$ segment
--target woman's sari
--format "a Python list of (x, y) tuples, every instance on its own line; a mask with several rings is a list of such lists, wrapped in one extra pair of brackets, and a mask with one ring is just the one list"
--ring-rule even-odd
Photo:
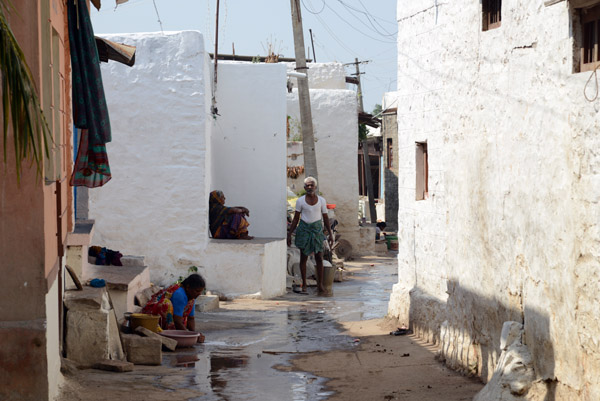
[(231, 208), (224, 206), (224, 195), (222, 191), (213, 191), (210, 193), (209, 206), (209, 217), (210, 229), (212, 237), (217, 239), (236, 239), (246, 235), (247, 237), (249, 224), (242, 213), (230, 213)]
[[(173, 306), (171, 299), (173, 293), (179, 289), (181, 285), (179, 284), (173, 284), (173, 285), (154, 294), (142, 310), (142, 313), (161, 316), (160, 323), (160, 328), (167, 330), (175, 330), (176, 328), (173, 317)], [(188, 317), (194, 306), (194, 299), (189, 300), (184, 309), (182, 318), (184, 327), (187, 327), (187, 323)]]

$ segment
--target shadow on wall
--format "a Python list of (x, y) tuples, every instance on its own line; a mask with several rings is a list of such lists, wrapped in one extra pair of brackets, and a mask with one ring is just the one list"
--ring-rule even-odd
[[(417, 336), (429, 342), (440, 346), (439, 359), (450, 368), (466, 375), (479, 377), (490, 386), (497, 386), (498, 393), (493, 393), (496, 400), (512, 400), (527, 393), (535, 380), (536, 386), (535, 390), (543, 401), (556, 401), (555, 361), (554, 348), (550, 338), (549, 319), (548, 314), (529, 307), (523, 308), (521, 296), (508, 296), (509, 301), (482, 295), (461, 285), (457, 280), (448, 280), (447, 301), (434, 297), (415, 287), (409, 293), (409, 313), (410, 327)], [(513, 321), (524, 325), (520, 351), (515, 351), (514, 347), (509, 350), (510, 356), (503, 356), (502, 352), (507, 350), (510, 344), (501, 341), (504, 323)], [(524, 383), (525, 371), (530, 371), (529, 381)]]

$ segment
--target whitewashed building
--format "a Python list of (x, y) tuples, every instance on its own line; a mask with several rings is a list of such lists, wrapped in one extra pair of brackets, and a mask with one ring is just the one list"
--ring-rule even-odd
[[(89, 190), (89, 217), (96, 220), (94, 244), (146, 257), (151, 281), (165, 286), (187, 273), (190, 266), (198, 266), (209, 287), (231, 296), (250, 295), (267, 298), (285, 293), (286, 261), (286, 174), (286, 68), (284, 64), (219, 63), (215, 97), (218, 113), (212, 114), (213, 73), (202, 35), (196, 31), (107, 35), (110, 40), (137, 46), (136, 63), (133, 69), (111, 63), (102, 66), (114, 140), (107, 147), (113, 178), (99, 191)], [(250, 211), (250, 235), (257, 237), (250, 241), (214, 240), (209, 236), (208, 206), (210, 190), (223, 190), (228, 206), (246, 206)]]
[[(308, 63), (308, 76), (316, 155), (319, 178), (319, 190), (328, 202), (336, 205), (335, 214), (339, 224), (337, 231), (352, 245), (353, 253), (358, 254), (374, 252), (374, 229), (370, 227), (359, 227), (358, 220), (359, 190), (358, 185), (358, 173), (356, 153), (358, 146), (358, 109), (356, 92), (346, 88), (344, 65), (337, 63)], [(294, 89), (287, 96), (287, 111), (292, 139), (301, 130), (299, 105), (296, 78), (291, 78)], [(302, 166), (304, 163), (302, 142), (288, 142), (288, 166)], [(303, 189), (304, 174), (293, 180), (288, 179), (288, 184), (297, 192)], [(290, 63), (287, 71), (293, 71), (294, 64)]]
[(597, 65), (600, 1), (515, 0), (495, 1), (455, 1), (417, 0), (398, 2), (398, 68), (399, 238), (399, 279), (390, 298), (389, 313), (410, 324), (418, 335), (440, 345), (442, 357), (449, 366), (489, 381), (478, 400), (600, 400), (600, 320), (597, 315), (600, 298), (600, 152), (600, 108), (595, 77), (588, 71)]

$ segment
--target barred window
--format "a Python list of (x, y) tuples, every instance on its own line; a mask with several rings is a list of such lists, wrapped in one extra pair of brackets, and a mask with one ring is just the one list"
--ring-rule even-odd
[(580, 48), (580, 72), (594, 70), (600, 63), (599, 51), (600, 35), (600, 5), (598, 5), (593, 7), (585, 9), (580, 9), (580, 14), (582, 30), (582, 38)]
[(482, 30), (485, 31), (496, 28), (500, 27), (501, 23), (501, 14), (502, 0), (482, 0)]

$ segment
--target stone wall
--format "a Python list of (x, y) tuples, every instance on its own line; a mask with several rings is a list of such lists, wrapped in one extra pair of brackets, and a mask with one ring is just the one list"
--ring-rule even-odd
[[(543, 0), (503, 2), (501, 28), (481, 31), (481, 3), (462, 0), (450, 3), (421, 0), (399, 8), (398, 117), (401, 164), (399, 182), (399, 283), (395, 285), (390, 301), (389, 313), (408, 321), (419, 334), (440, 344), (447, 365), (490, 381), (499, 361), (501, 332), (505, 321), (523, 323), (523, 343), (531, 354), (534, 379), (524, 393), (527, 399), (595, 400), (600, 398), (598, 345), (600, 326), (594, 309), (599, 300), (599, 246), (600, 157), (597, 153), (600, 103), (586, 101), (583, 92), (590, 73), (573, 73), (578, 25), (576, 16), (566, 1), (546, 7)], [(415, 202), (415, 142), (427, 141), (429, 156), (429, 198)], [(504, 394), (493, 399), (512, 399), (515, 394)]]

